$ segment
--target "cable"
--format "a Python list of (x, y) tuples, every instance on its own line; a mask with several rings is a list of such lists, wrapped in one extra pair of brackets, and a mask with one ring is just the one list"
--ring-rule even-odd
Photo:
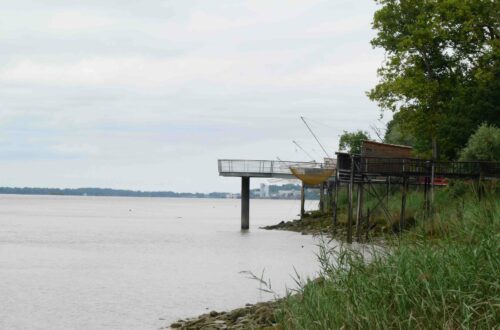
[(331, 158), (327, 152), (326, 151), (322, 144), (321, 144), (319, 140), (310, 127), (305, 120), (304, 117), (300, 116), (301, 120), (303, 121), (306, 126), (318, 143), (324, 152), (327, 157), (327, 158)]

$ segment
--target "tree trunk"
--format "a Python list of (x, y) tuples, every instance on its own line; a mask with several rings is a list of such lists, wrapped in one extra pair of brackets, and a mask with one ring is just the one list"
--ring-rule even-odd
[(438, 160), (439, 158), (439, 152), (437, 139), (435, 135), (433, 135), (432, 140), (432, 159), (434, 160)]

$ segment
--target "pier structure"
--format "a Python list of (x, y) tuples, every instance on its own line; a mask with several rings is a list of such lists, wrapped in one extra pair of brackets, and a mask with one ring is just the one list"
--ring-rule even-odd
[[(399, 233), (406, 227), (405, 220), (406, 197), (410, 185), (424, 185), (424, 210), (429, 214), (432, 207), (434, 186), (446, 185), (446, 179), (463, 179), (477, 181), (479, 185), (481, 181), (500, 178), (500, 163), (475, 161), (471, 162), (425, 160), (386, 154), (386, 157), (374, 156), (362, 149), (362, 154), (337, 153), (337, 168), (333, 207), (333, 225), (337, 225), (337, 207), (338, 191), (342, 185), (347, 186), (348, 205), (347, 216), (347, 242), (352, 242), (353, 230), (355, 226), (357, 239), (361, 234), (362, 227), (366, 227), (366, 237), (370, 229), (370, 210), (366, 210), (366, 215), (364, 215), (363, 204), (364, 192), (376, 198), (378, 202), (377, 207), (381, 208), (388, 221), (392, 222), (391, 215), (386, 205), (390, 187), (399, 185), (401, 189), (401, 206), (399, 220)], [(386, 185), (386, 196), (381, 195), (374, 187), (375, 184)], [(381, 148), (388, 148), (388, 144), (375, 143), (370, 141), (369, 144), (373, 146), (379, 144)], [(398, 148), (404, 152), (404, 146), (391, 146), (393, 151)], [(354, 191), (357, 187), (357, 197), (356, 206), (354, 206)], [(352, 209), (356, 209), (356, 221), (354, 224), (354, 213)], [(364, 143), (364, 147), (369, 143)]]
[[(219, 176), (230, 177), (241, 177), (241, 229), (245, 230), (249, 229), (250, 217), (250, 178), (269, 178), (292, 179), (298, 179), (291, 171), (290, 167), (314, 167), (320, 165), (319, 163), (311, 162), (280, 161), (268, 160), (252, 160), (230, 159), (219, 159), (218, 164)], [(302, 192), (301, 201), (301, 213), (304, 212), (304, 185), (301, 191)]]

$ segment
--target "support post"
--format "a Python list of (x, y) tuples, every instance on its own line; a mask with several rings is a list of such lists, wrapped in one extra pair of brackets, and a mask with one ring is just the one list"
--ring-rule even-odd
[(406, 199), (408, 184), (408, 179), (405, 175), (403, 178), (403, 186), (402, 197), (401, 212), (399, 226), (399, 230), (401, 234), (402, 232), (405, 227), (405, 213), (406, 203)]
[(347, 241), (348, 243), (352, 243), (352, 233), (353, 211), (353, 196), (354, 176), (354, 172), (355, 168), (354, 163), (354, 158), (352, 154), (351, 156), (351, 160), (350, 179), (349, 185), (348, 200), (348, 213), (347, 234)]
[(301, 192), (301, 202), (300, 215), (302, 219), (305, 213), (305, 185), (302, 181)]
[(424, 177), (424, 217), (426, 220), (429, 216), (429, 196), (428, 187), (429, 179), (428, 177)]
[(249, 229), (249, 221), (250, 199), (250, 177), (242, 177), (241, 196), (241, 230), (245, 230)]
[(336, 176), (335, 185), (333, 208), (333, 226), (336, 226), (337, 224), (337, 220), (338, 204), (337, 206), (338, 200), (338, 195), (340, 187), (340, 181), (338, 178), (338, 176)]
[(319, 208), (320, 212), (324, 212), (324, 208), (325, 204), (324, 201), (325, 197), (324, 192), (324, 183), (321, 183), (319, 186), (320, 192), (319, 190), (320, 194)]
[[(478, 181), (478, 200), (481, 201), (483, 197), (485, 192), (484, 191), (483, 179), (484, 177), (483, 172), (481, 166), (480, 169)], [(481, 165), (480, 163), (479, 165)]]
[(360, 237), (361, 223), (363, 215), (362, 216), (363, 200), (363, 185), (362, 183), (358, 183), (358, 190), (357, 203), (356, 224), (356, 237), (359, 242)]
[(332, 208), (331, 208), (333, 200), (333, 188), (334, 182), (332, 181), (327, 181), (326, 185), (327, 193), (325, 201), (325, 212), (327, 212), (332, 211)]
[(433, 204), (434, 200), (434, 191), (435, 171), (435, 160), (432, 160), (431, 171), (430, 193), (431, 204)]
[(387, 180), (386, 185), (386, 204), (388, 207), (389, 203), (390, 187), (390, 179), (391, 181), (390, 175), (388, 178), (387, 176), (386, 182)]
[(370, 223), (370, 210), (368, 207), (367, 211), (366, 222), (366, 241), (370, 240), (369, 239)]

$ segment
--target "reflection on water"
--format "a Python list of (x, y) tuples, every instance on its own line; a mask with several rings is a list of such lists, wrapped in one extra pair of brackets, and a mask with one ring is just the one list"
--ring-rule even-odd
[(269, 299), (269, 295), (258, 290), (258, 283), (247, 278), (240, 271), (251, 271), (271, 279), (274, 290), (281, 294), (285, 292), (285, 283), (293, 288), (293, 266), (299, 273), (313, 275), (318, 266), (315, 259), (316, 243), (311, 237), (289, 232), (259, 230), (258, 226), (266, 225), (293, 218), (299, 211), (299, 201), (251, 200), (251, 230), (243, 233), (239, 229), (240, 204), (238, 200), (88, 197), (16, 196), (0, 195), (0, 329), (157, 329), (180, 317), (194, 316), (209, 310), (223, 310), (238, 307), (246, 303)]

